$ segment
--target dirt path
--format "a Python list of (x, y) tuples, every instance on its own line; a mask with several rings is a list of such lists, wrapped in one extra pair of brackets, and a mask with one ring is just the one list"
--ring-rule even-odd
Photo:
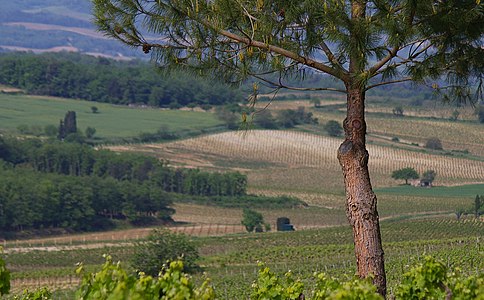
[[(3, 241), (3, 245), (5, 253), (18, 252), (45, 251), (54, 251), (84, 249), (93, 249), (107, 247), (120, 247), (130, 245), (132, 241), (146, 237), (154, 228), (142, 228), (138, 229), (132, 229), (120, 231), (63, 236), (59, 237), (13, 241)], [(187, 226), (168, 227), (169, 230), (177, 233), (181, 233), (193, 236), (216, 236), (239, 233), (245, 232), (245, 228), (240, 225), (200, 224), (199, 225)]]

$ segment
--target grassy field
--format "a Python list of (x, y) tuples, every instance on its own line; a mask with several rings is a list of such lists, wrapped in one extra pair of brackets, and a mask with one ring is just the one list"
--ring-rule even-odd
[(444, 186), (438, 186), (431, 188), (416, 188), (409, 186), (403, 186), (384, 188), (378, 189), (374, 192), (378, 193), (382, 193), (392, 195), (404, 195), (408, 196), (429, 197), (462, 197), (471, 198), (484, 193), (484, 184), (473, 184), (475, 185), (455, 186), (446, 187)]
[[(22, 125), (43, 127), (50, 125), (59, 126), (59, 120), (63, 119), (67, 111), (71, 110), (76, 112), (78, 128), (83, 131), (89, 126), (96, 128), (96, 136), (101, 139), (128, 138), (137, 136), (142, 132), (155, 132), (161, 127), (166, 127), (169, 131), (179, 132), (194, 131), (216, 127), (223, 124), (211, 113), (194, 111), (130, 108), (126, 106), (116, 106), (108, 104), (77, 100), (38, 96), (0, 94), (0, 130), (6, 132), (17, 133), (17, 127)], [(98, 113), (92, 113), (91, 106), (97, 106)]]

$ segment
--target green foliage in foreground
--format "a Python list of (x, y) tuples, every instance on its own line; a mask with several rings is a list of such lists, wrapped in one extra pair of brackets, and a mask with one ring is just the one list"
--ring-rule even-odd
[(51, 291), (46, 287), (42, 287), (42, 288), (32, 291), (24, 290), (22, 294), (21, 295), (17, 295), (13, 297), (13, 300), (48, 300), (53, 299), (53, 296)]
[[(408, 272), (404, 274), (404, 279), (397, 288), (393, 299), (484, 299), (484, 275), (464, 277), (460, 276), (458, 272), (450, 272), (444, 264), (430, 257), (426, 257), (424, 262), (414, 267)], [(340, 282), (323, 274), (315, 275), (317, 279), (315, 289), (311, 292), (312, 298), (306, 298), (315, 300), (326, 299), (383, 299), (377, 292), (375, 287), (369, 279), (362, 280), (356, 279), (345, 282)], [(304, 292), (304, 286), (301, 281), (293, 279), (290, 272), (286, 273), (283, 280), (266, 268), (263, 264), (257, 280), (253, 285), (253, 291), (250, 299), (297, 299)]]
[[(143, 273), (136, 274), (129, 274), (119, 263), (113, 263), (112, 259), (108, 254), (101, 270), (96, 273), (85, 273), (82, 264), (77, 268), (76, 273), (82, 277), (82, 283), (76, 293), (76, 298), (84, 300), (136, 299), (169, 299), (173, 300), (192, 299), (203, 300), (218, 299), (209, 279), (204, 279), (200, 285), (195, 283), (191, 276), (183, 273), (184, 267), (182, 261), (175, 261), (163, 267), (157, 278)], [(363, 280), (356, 278), (346, 282), (341, 282), (324, 274), (315, 274), (316, 282), (312, 290), (308, 291), (300, 280), (294, 279), (290, 271), (281, 278), (263, 264), (259, 264), (260, 269), (257, 280), (253, 283), (250, 298), (254, 300), (273, 299), (302, 299), (301, 295), (305, 295), (306, 299), (320, 300), (325, 299), (384, 299), (376, 292), (376, 288), (369, 279)], [(466, 277), (459, 274), (458, 270), (452, 272), (442, 263), (430, 257), (426, 257), (423, 262), (412, 268), (409, 272), (405, 273), (403, 281), (397, 287), (393, 299), (441, 299), (448, 298), (465, 300), (469, 299), (484, 299), (484, 274)], [(52, 295), (47, 289), (43, 288), (34, 292), (25, 292), (20, 296), (16, 296), (12, 299), (32, 300), (43, 299), (47, 300), (52, 299)]]
[[(8, 269), (6, 267), (5, 262), (4, 260), (0, 258), (0, 296), (9, 292), (10, 288), (10, 273)], [(2, 249), (0, 246), (0, 251), (1, 253)]]
[[(256, 300), (269, 299), (305, 299), (304, 294), (304, 284), (299, 280), (294, 280), (290, 271), (285, 274), (283, 280), (262, 264), (260, 264), (260, 269), (257, 280), (253, 285), (253, 290), (250, 298)], [(345, 283), (341, 283), (334, 279), (326, 276), (323, 272), (320, 274), (314, 274), (317, 278), (316, 286), (312, 293), (312, 298), (307, 298), (316, 300), (323, 299), (383, 299), (377, 292), (375, 286), (368, 280), (362, 280), (356, 279)]]
[(404, 274), (404, 278), (401, 284), (397, 286), (396, 295), (396, 299), (484, 299), (484, 275), (476, 276), (470, 276), (466, 278), (460, 277), (457, 270), (456, 272), (450, 272), (444, 264), (430, 257), (426, 257), (423, 263), (413, 268), (408, 272)]
[(83, 274), (82, 264), (75, 272), (83, 275), (82, 283), (76, 294), (78, 299), (89, 300), (128, 299), (134, 300), (157, 299), (198, 299), (202, 300), (215, 299), (215, 293), (208, 280), (205, 280), (198, 288), (194, 283), (190, 276), (182, 272), (184, 268), (182, 261), (175, 261), (164, 267), (157, 278), (141, 273), (137, 275), (129, 274), (121, 267), (120, 263), (114, 264), (110, 256), (106, 256), (106, 261), (103, 266), (101, 271), (94, 273)]

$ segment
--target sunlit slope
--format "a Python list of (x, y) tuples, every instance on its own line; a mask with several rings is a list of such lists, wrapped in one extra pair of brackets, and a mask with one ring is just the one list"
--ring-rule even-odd
[[(46, 125), (58, 126), (60, 120), (64, 118), (67, 111), (76, 111), (78, 130), (84, 131), (87, 127), (95, 127), (97, 137), (101, 139), (130, 138), (138, 136), (143, 132), (155, 132), (161, 128), (177, 133), (182, 133), (186, 131), (205, 130), (222, 125), (222, 121), (218, 120), (214, 114), (205, 112), (182, 110), (166, 110), (154, 108), (133, 108), (126, 106), (119, 106), (103, 103), (44, 96), (16, 95), (0, 94), (0, 132), (11, 134), (18, 134), (18, 128), (23, 125), (29, 128), (38, 127), (42, 132)], [(92, 106), (98, 107), (97, 113), (92, 112)]]
[[(243, 132), (228, 132), (164, 144), (137, 145), (113, 148), (119, 150), (132, 150), (151, 153), (169, 160), (174, 164), (188, 165), (193, 167), (228, 168), (247, 170), (251, 185), (262, 187), (266, 185), (272, 188), (286, 188), (290, 185), (293, 189), (315, 187), (325, 187), (329, 189), (341, 185), (342, 179), (340, 167), (336, 157), (336, 152), (342, 140), (340, 139), (293, 131), (258, 130)], [(368, 149), (370, 155), (369, 166), (370, 172), (374, 186), (386, 186), (399, 184), (390, 178), (392, 171), (405, 167), (412, 167), (421, 173), (430, 169), (437, 171), (436, 185), (451, 185), (480, 182), (484, 182), (484, 161), (473, 160), (455, 157), (401, 149), (369, 144)]]

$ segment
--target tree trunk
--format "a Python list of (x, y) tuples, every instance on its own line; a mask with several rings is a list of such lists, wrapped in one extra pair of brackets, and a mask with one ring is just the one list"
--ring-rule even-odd
[(384, 265), (384, 253), (382, 247), (377, 208), (377, 200), (371, 186), (368, 168), (368, 153), (365, 146), (366, 125), (364, 115), (364, 102), (365, 94), (361, 88), (351, 88), (348, 84), (347, 89), (347, 116), (344, 122), (345, 140), (338, 149), (338, 158), (343, 171), (346, 195), (346, 211), (347, 217), (353, 229), (354, 242), (358, 273), (360, 277), (365, 278), (373, 275), (373, 282), (382, 296), (386, 296), (386, 279)]

